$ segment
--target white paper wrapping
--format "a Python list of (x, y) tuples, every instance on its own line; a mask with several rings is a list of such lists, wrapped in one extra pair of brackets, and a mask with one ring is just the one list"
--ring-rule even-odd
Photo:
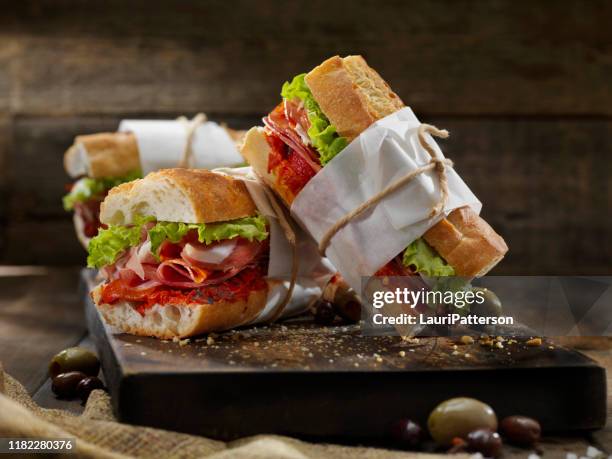
[[(293, 260), (293, 251), (279, 222), (279, 217), (272, 206), (262, 184), (249, 166), (240, 168), (221, 168), (213, 171), (221, 173), (243, 180), (250, 194), (258, 209), (268, 220), (270, 227), (270, 250), (268, 272), (268, 279), (275, 281), (268, 294), (266, 306), (259, 316), (250, 323), (262, 323), (269, 320), (276, 306), (284, 299), (289, 287)], [(319, 256), (314, 241), (295, 225), (293, 225), (296, 235), (298, 263), (298, 275), (292, 296), (281, 317), (289, 317), (304, 312), (308, 307), (310, 303), (320, 297), (325, 286), (336, 271), (327, 260)]]
[[(294, 201), (290, 211), (318, 242), (339, 219), (386, 188), (390, 184), (429, 162), (431, 158), (419, 143), (417, 132), (420, 122), (410, 108), (407, 107), (376, 122), (355, 139), (337, 156), (310, 180)], [(440, 196), (439, 180), (434, 170), (419, 175), (401, 189), (388, 196), (372, 208), (350, 222), (333, 237), (327, 250), (326, 255), (352, 288), (361, 292), (361, 276), (371, 276), (443, 217), (429, 218), (432, 207), (439, 202)], [(479, 213), (482, 206), (480, 202), (454, 170), (447, 167), (449, 196), (444, 211), (444, 217), (457, 208), (468, 205)], [(426, 139), (443, 159), (443, 154), (434, 139), (427, 133)]]
[[(187, 129), (184, 123), (177, 120), (123, 120), (119, 126), (119, 132), (131, 132), (135, 135), (138, 146), (143, 175), (160, 169), (176, 167), (181, 160), (186, 147), (187, 137)], [(240, 165), (244, 162), (234, 142), (225, 129), (216, 123), (207, 121), (196, 128), (192, 138), (192, 154), (188, 167), (210, 169)]]

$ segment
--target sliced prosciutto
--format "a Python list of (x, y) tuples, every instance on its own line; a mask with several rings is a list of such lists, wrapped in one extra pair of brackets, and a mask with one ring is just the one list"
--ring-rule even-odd
[(302, 137), (295, 130), (296, 125), (292, 125), (285, 114), (284, 104), (281, 104), (267, 116), (263, 120), (266, 127), (286, 144), (308, 164), (316, 174), (321, 168), (317, 153), (309, 146), (304, 144)]
[[(197, 235), (189, 234), (182, 241), (176, 244), (165, 240), (159, 248), (157, 257), (151, 253), (151, 242), (147, 239), (139, 245), (128, 250), (112, 265), (104, 268), (103, 273), (109, 280), (122, 280), (125, 286), (141, 291), (160, 286), (189, 289), (220, 284), (235, 276), (243, 270), (261, 263), (266, 257), (268, 249), (268, 241), (260, 242), (256, 240), (251, 241), (238, 237), (206, 245), (197, 241)], [(147, 237), (147, 233), (143, 232), (143, 238)]]

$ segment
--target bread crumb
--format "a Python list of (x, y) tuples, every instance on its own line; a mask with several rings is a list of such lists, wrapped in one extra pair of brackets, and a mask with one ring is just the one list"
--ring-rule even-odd
[(186, 339), (179, 340), (179, 344), (182, 348), (183, 347), (187, 345), (191, 342), (190, 339), (186, 338)]
[(542, 339), (540, 338), (532, 338), (526, 342), (526, 345), (530, 347), (534, 347), (541, 346), (542, 344)]
[(406, 356), (406, 352), (402, 350), (403, 351), (399, 351), (399, 353), (400, 357), (404, 357)]
[(213, 336), (208, 336), (206, 342), (206, 344), (210, 346), (211, 345), (215, 343), (215, 338), (214, 340)]
[(470, 345), (474, 343), (474, 339), (471, 336), (465, 335), (460, 338), (460, 343), (466, 345)]
[(359, 363), (357, 362), (355, 362), (354, 365), (355, 367), (359, 367)]
[(495, 347), (499, 349), (503, 349), (504, 347), (502, 343), (503, 342), (497, 341), (495, 343)]
[(145, 352), (141, 352), (140, 354), (141, 356), (145, 356), (148, 354)]

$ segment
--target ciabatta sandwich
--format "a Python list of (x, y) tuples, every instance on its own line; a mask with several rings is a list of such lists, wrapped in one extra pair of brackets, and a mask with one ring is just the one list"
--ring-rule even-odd
[(89, 244), (88, 266), (99, 269), (106, 280), (92, 291), (93, 300), (107, 322), (128, 333), (163, 338), (186, 337), (208, 332), (227, 329), (247, 323), (255, 318), (265, 306), (269, 287), (266, 277), (269, 252), (269, 234), (266, 219), (259, 214), (243, 182), (227, 176), (205, 170), (169, 169), (149, 174), (144, 178), (120, 185), (111, 190), (101, 205), (100, 221), (107, 226)]
[[(264, 120), (265, 127), (256, 127), (248, 131), (241, 149), (243, 156), (262, 178), (289, 206), (308, 182), (355, 138), (373, 123), (403, 108), (404, 104), (377, 72), (370, 68), (360, 55), (341, 58), (335, 55), (308, 73), (299, 75), (282, 87), (283, 100)], [(471, 277), (484, 275), (503, 258), (508, 249), (503, 239), (476, 213), (468, 207), (462, 207), (452, 212), (379, 270), (377, 275), (411, 275), (419, 273), (431, 276), (444, 276), (453, 275)]]

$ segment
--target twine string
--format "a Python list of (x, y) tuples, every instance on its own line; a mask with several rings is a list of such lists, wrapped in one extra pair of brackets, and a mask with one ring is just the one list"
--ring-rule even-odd
[(177, 121), (181, 123), (185, 128), (186, 132), (186, 143), (180, 160), (176, 167), (180, 168), (186, 168), (190, 166), (193, 153), (192, 143), (194, 135), (198, 127), (208, 120), (204, 113), (198, 113), (194, 118), (190, 120), (184, 116), (178, 117)]
[(432, 125), (426, 124), (421, 124), (417, 131), (417, 136), (420, 144), (430, 156), (430, 161), (426, 164), (412, 171), (403, 177), (394, 182), (381, 191), (341, 218), (326, 231), (319, 244), (318, 248), (321, 255), (324, 256), (331, 240), (339, 231), (351, 221), (356, 218), (386, 197), (393, 193), (410, 182), (419, 175), (432, 170), (436, 172), (440, 186), (441, 191), (439, 201), (432, 207), (429, 217), (432, 218), (440, 214), (445, 208), (448, 198), (448, 183), (446, 171), (447, 167), (453, 168), (453, 162), (449, 159), (441, 158), (436, 151), (427, 141), (425, 137), (426, 133), (439, 138), (448, 138), (449, 134), (447, 130), (441, 130)]
[(299, 263), (297, 249), (297, 241), (295, 233), (291, 225), (286, 217), (283, 209), (272, 192), (265, 186), (263, 188), (273, 209), (277, 215), (279, 220), (279, 223), (292, 249), (292, 264), (290, 281), (289, 286), (282, 301), (277, 304), (272, 311), (272, 314), (269, 320), (270, 324), (280, 318), (290, 301), (293, 293), (297, 278), (299, 266)]

